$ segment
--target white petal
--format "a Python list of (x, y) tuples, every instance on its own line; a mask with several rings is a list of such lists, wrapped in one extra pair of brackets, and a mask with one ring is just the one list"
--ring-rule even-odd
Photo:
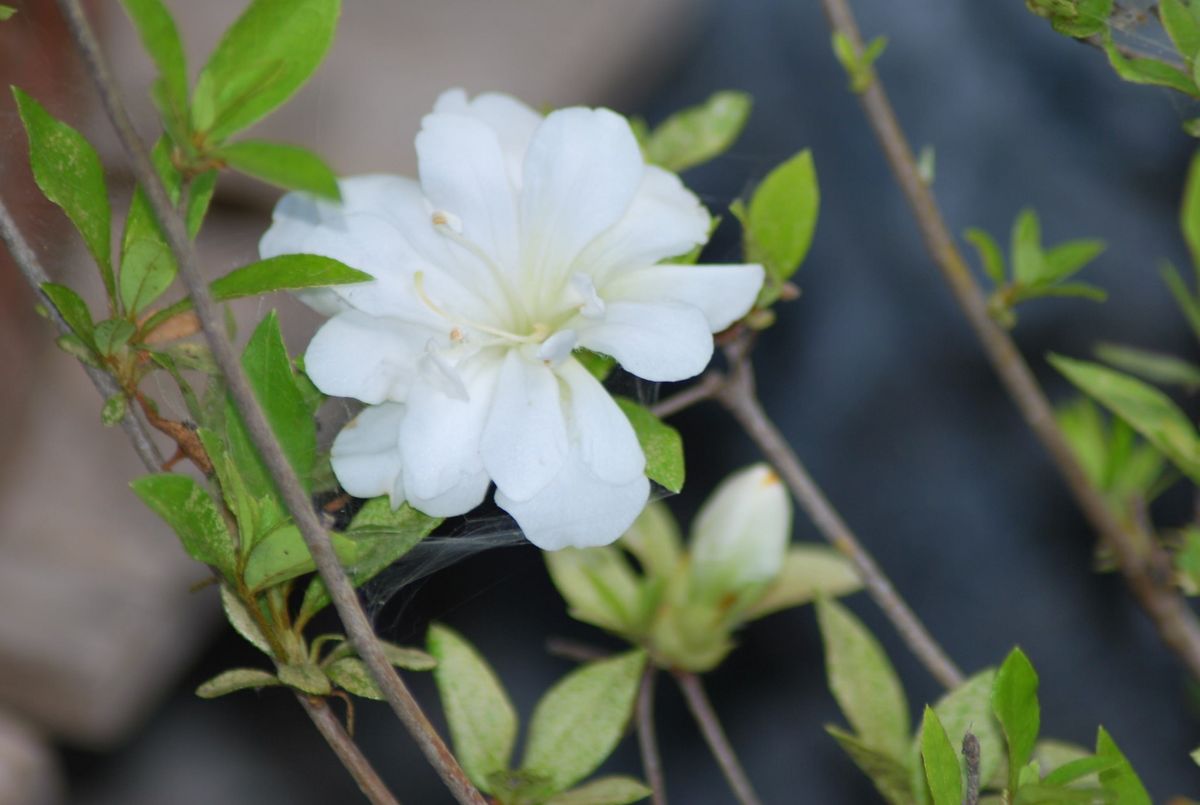
[(485, 467), (499, 489), (512, 499), (527, 500), (548, 484), (560, 470), (568, 449), (568, 443), (561, 390), (555, 373), (539, 361), (530, 361), (514, 350), (509, 350), (501, 368), (490, 413), (483, 434), (481, 450)]
[(537, 129), (526, 153), (521, 197), (522, 265), (529, 287), (557, 286), (587, 244), (622, 218), (632, 201), (645, 171), (640, 149), (625, 119), (608, 109), (569, 108), (552, 112)]
[(576, 268), (588, 272), (599, 280), (623, 268), (653, 264), (663, 259), (681, 255), (707, 240), (711, 220), (708, 212), (696, 196), (687, 189), (676, 175), (655, 166), (647, 166), (629, 209), (617, 223), (594, 240), (577, 261)]
[(507, 172), (505, 157), (496, 133), (485, 123), (463, 115), (434, 113), (424, 118), (416, 142), (422, 189), (435, 208), (445, 209), (462, 220), (464, 237), (506, 270), (512, 271), (516, 265), (518, 246), (516, 192)]
[(582, 319), (577, 319), (581, 345), (616, 359), (626, 371), (646, 380), (665, 382), (682, 380), (697, 375), (706, 367), (712, 356), (713, 342), (707, 319), (697, 307), (672, 302), (652, 303), (622, 301), (609, 303), (603, 321), (595, 323)]
[(610, 484), (600, 480), (588, 471), (578, 453), (571, 453), (560, 471), (549, 484), (529, 500), (516, 502), (498, 489), (495, 495), (496, 503), (514, 517), (529, 541), (545, 550), (556, 550), (567, 547), (589, 547), (608, 544), (620, 537), (632, 524), (647, 503), (649, 492), (649, 481), (642, 475), (624, 484)]
[(664, 264), (639, 268), (615, 274), (604, 288), (605, 295), (612, 301), (621, 300), (652, 303), (666, 301), (689, 304), (704, 312), (711, 332), (720, 332), (749, 312), (757, 297), (762, 285), (764, 274), (762, 267), (754, 264), (734, 265), (682, 265)]
[(792, 510), (787, 491), (774, 471), (766, 464), (755, 464), (728, 477), (703, 504), (693, 523), (691, 549), (694, 564), (701, 575), (732, 588), (769, 580), (777, 574), (782, 566), (791, 531)]
[(443, 92), (434, 105), (434, 112), (460, 114), (473, 117), (488, 125), (495, 133), (500, 143), (514, 188), (519, 188), (521, 184), (521, 170), (527, 146), (542, 118), (537, 112), (512, 96), (499, 93), (483, 93), (470, 100), (461, 88)]
[[(488, 482), (480, 452), (480, 443), (495, 391), (499, 367), (497, 357), (480, 353), (456, 369), (466, 389), (465, 399), (452, 398), (436, 387), (422, 382), (415, 384), (407, 400), (408, 411), (401, 433), (401, 448), (405, 466), (405, 487), (411, 501), (430, 500), (454, 491), (453, 499), (448, 505), (459, 505), (459, 498), (465, 496), (470, 505), (452, 514), (460, 514), (479, 504), (485, 494)], [(418, 506), (427, 513), (447, 516), (424, 506)]]
[(377, 318), (352, 310), (339, 314), (324, 324), (313, 337), (305, 354), (305, 370), (316, 386), (327, 395), (356, 398), (371, 405), (387, 400), (402, 402), (417, 372), (417, 362), (424, 354), (430, 335), (428, 330), (398, 320)]
[(402, 462), (399, 441), (400, 428), (405, 414), (405, 406), (394, 403), (386, 403), (381, 405), (368, 407), (346, 425), (335, 439), (331, 449), (331, 464), (338, 481), (347, 492), (359, 498), (371, 498), (386, 494), (390, 496), (394, 508), (405, 500), (402, 478)]
[(598, 380), (576, 360), (572, 359), (562, 364), (557, 371), (570, 391), (571, 440), (578, 445), (579, 460), (601, 481), (617, 484), (625, 483), (645, 473), (645, 458), (635, 432), (627, 418)]
[(578, 341), (578, 335), (574, 330), (564, 329), (558, 331), (545, 340), (539, 347), (537, 351), (537, 357), (552, 366), (558, 366), (570, 356)]
[(448, 517), (464, 514), (476, 508), (483, 502), (491, 482), (485, 470), (471, 475), (465, 476), (455, 485), (438, 495), (427, 498), (420, 497), (413, 493), (408, 493), (409, 502), (420, 511), (431, 516), (440, 517)]

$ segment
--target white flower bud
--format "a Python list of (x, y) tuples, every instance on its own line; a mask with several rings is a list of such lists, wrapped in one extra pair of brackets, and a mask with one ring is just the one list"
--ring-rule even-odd
[(693, 524), (691, 550), (693, 571), (700, 589), (709, 592), (737, 592), (750, 586), (770, 582), (780, 571), (790, 537), (792, 513), (790, 500), (779, 478), (769, 466), (760, 463), (741, 470), (725, 480), (703, 505)]

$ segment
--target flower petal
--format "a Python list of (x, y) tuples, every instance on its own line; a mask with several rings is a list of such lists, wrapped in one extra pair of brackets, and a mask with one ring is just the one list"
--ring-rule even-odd
[(542, 288), (548, 284), (557, 286), (586, 245), (622, 218), (633, 199), (644, 174), (644, 160), (626, 119), (609, 110), (576, 108), (553, 111), (537, 129), (528, 147), (524, 167), (524, 183), (521, 194), (522, 267), (527, 288)]
[(516, 193), (507, 171), (505, 157), (495, 131), (482, 121), (459, 114), (433, 113), (424, 118), (416, 142), (422, 190), (434, 207), (451, 213), (462, 222), (462, 237), (508, 272), (515, 270), (518, 252), (518, 239)]
[(495, 495), (495, 502), (514, 517), (529, 541), (545, 550), (557, 550), (567, 547), (589, 547), (608, 544), (620, 537), (632, 524), (647, 503), (650, 484), (643, 474), (624, 484), (612, 484), (602, 481), (589, 472), (578, 452), (571, 452), (561, 470), (550, 483), (530, 499), (523, 501), (513, 500), (498, 489)]
[(580, 345), (615, 358), (625, 370), (646, 380), (665, 382), (682, 380), (697, 375), (706, 367), (712, 356), (713, 342), (707, 319), (699, 309), (691, 305), (670, 302), (652, 303), (620, 301), (608, 304), (604, 320), (594, 323), (582, 318), (576, 320), (580, 336)]
[[(495, 356), (484, 352), (464, 361), (456, 369), (467, 391), (467, 399), (454, 399), (433, 385), (423, 382), (415, 383), (407, 399), (408, 412), (401, 430), (401, 450), (405, 467), (405, 488), (413, 505), (430, 514), (441, 516), (464, 513), (481, 502), (489, 484), (480, 452), (480, 443), (495, 392), (500, 363)], [(459, 511), (433, 511), (431, 501), (449, 493), (449, 497), (442, 506), (461, 507)]]
[(453, 89), (442, 93), (435, 104), (433, 112), (459, 114), (476, 118), (487, 125), (495, 132), (505, 157), (506, 164), (513, 186), (519, 189), (522, 183), (521, 172), (527, 146), (543, 117), (534, 110), (514, 97), (504, 94), (491, 92), (478, 95), (470, 100), (463, 89)]
[(324, 324), (313, 337), (305, 354), (305, 370), (316, 386), (324, 393), (333, 396), (352, 397), (373, 405), (389, 400), (397, 402), (403, 401), (417, 372), (417, 362), (424, 354), (431, 335), (429, 330), (403, 321), (373, 317), (351, 309), (339, 314)]
[(386, 403), (381, 405), (368, 407), (346, 425), (334, 440), (330, 457), (332, 468), (340, 484), (349, 494), (362, 498), (371, 498), (387, 494), (394, 508), (405, 500), (402, 478), (402, 462), (399, 441), (399, 434), (406, 407), (395, 403)]
[(558, 374), (565, 382), (570, 392), (571, 439), (578, 447), (579, 460), (600, 480), (609, 483), (620, 484), (644, 474), (645, 458), (635, 432), (628, 419), (597, 379), (575, 359), (568, 359), (558, 369)]
[(698, 577), (707, 583), (732, 589), (770, 580), (779, 573), (791, 534), (792, 518), (791, 500), (779, 477), (768, 465), (759, 463), (746, 468), (726, 478), (701, 507), (693, 522), (691, 541), (691, 554)]
[(609, 275), (624, 268), (653, 264), (664, 259), (681, 255), (707, 240), (711, 221), (710, 215), (694, 194), (686, 188), (676, 175), (656, 166), (647, 166), (628, 210), (619, 221), (589, 244), (575, 265), (576, 270), (585, 271), (601, 282)]
[(712, 332), (720, 332), (745, 315), (752, 307), (762, 286), (764, 272), (761, 266), (753, 264), (717, 265), (706, 264), (692, 265), (663, 264), (643, 267), (618, 273), (604, 286), (604, 296), (611, 301), (623, 300), (649, 303), (667, 301), (691, 305), (703, 311)]
[(509, 350), (500, 369), (490, 413), (483, 432), (481, 454), (488, 473), (505, 495), (516, 500), (527, 500), (548, 484), (560, 470), (568, 450), (568, 443), (561, 391), (556, 374), (541, 362), (526, 359), (516, 350)]

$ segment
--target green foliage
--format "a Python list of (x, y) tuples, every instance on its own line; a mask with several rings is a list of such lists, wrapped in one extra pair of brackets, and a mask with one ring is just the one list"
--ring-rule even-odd
[(1197, 53), (1200, 49), (1200, 18), (1190, 0), (1159, 0), (1158, 7), (1160, 22), (1178, 51), (1189, 64), (1193, 64)]
[(104, 426), (110, 427), (119, 423), (125, 416), (127, 412), (127, 402), (126, 398), (123, 394), (119, 393), (111, 396), (107, 399), (102, 407), (101, 414), (101, 421)]
[(178, 535), (187, 553), (198, 561), (211, 565), (221, 571), (226, 578), (235, 578), (237, 561), (233, 538), (214, 500), (196, 481), (187, 476), (167, 473), (142, 476), (131, 483), (132, 489), (147, 506), (165, 520)]
[(1193, 97), (1200, 96), (1200, 91), (1194, 78), (1187, 73), (1170, 64), (1156, 59), (1136, 57), (1132, 58), (1126, 57), (1112, 38), (1111, 31), (1106, 30), (1101, 34), (1105, 52), (1113, 69), (1123, 79), (1132, 83), (1167, 87)]
[(258, 178), (286, 189), (306, 191), (335, 200), (340, 198), (336, 177), (322, 159), (306, 149), (292, 145), (253, 140), (244, 140), (220, 147), (214, 155), (236, 170)]
[(331, 680), (322, 669), (313, 663), (305, 662), (279, 664), (278, 677), (280, 682), (296, 690), (315, 696), (325, 696), (332, 693)]
[(474, 784), (486, 793), (493, 793), (490, 778), (506, 773), (514, 748), (518, 726), (517, 714), (503, 687), (488, 664), (463, 637), (446, 627), (434, 624), (428, 632), (428, 651), (439, 661), (434, 676), (450, 731), (456, 757)]
[(1128, 424), (1185, 474), (1194, 480), (1200, 479), (1200, 444), (1195, 428), (1181, 410), (1163, 393), (1136, 379), (1093, 363), (1073, 360), (1060, 356), (1050, 356), (1050, 362), (1082, 391), (1099, 402)]
[(1152, 801), (1135, 771), (1106, 730), (1100, 726), (1096, 741), (1096, 756), (1110, 760), (1115, 764), (1098, 772), (1102, 789), (1114, 795), (1114, 800), (1122, 805), (1152, 805)]
[(221, 584), (221, 597), (222, 605), (227, 620), (237, 633), (247, 640), (250, 644), (269, 656), (273, 653), (271, 647), (251, 613), (230, 586), (226, 584)]
[(1012, 228), (1010, 250), (1011, 273), (1006, 270), (1003, 255), (995, 239), (985, 231), (970, 227), (963, 235), (977, 250), (984, 272), (996, 286), (989, 300), (989, 309), (997, 323), (1010, 327), (1016, 323), (1015, 305), (1035, 298), (1059, 296), (1080, 297), (1103, 302), (1107, 292), (1087, 283), (1066, 281), (1099, 256), (1105, 248), (1102, 241), (1085, 239), (1069, 241), (1047, 250), (1042, 246), (1040, 221), (1035, 211), (1026, 208), (1019, 213)]
[(1040, 709), (1037, 697), (1038, 679), (1036, 672), (1026, 656), (1019, 648), (1014, 648), (996, 674), (992, 695), (993, 711), (1003, 731), (1008, 746), (1009, 784), (1011, 790), (1017, 790), (1017, 779), (1021, 769), (1031, 757), (1040, 727)]
[(729, 208), (743, 227), (743, 248), (747, 262), (762, 263), (766, 272), (766, 278), (758, 302), (759, 307), (766, 307), (779, 298), (785, 284), (795, 273), (809, 251), (817, 222), (820, 199), (819, 187), (811, 152), (805, 149), (770, 172), (755, 191), (747, 205), (738, 200)]
[(6, 21), (12, 18), (17, 13), (17, 9), (11, 6), (5, 5), (0, 5), (0, 22)]
[(886, 36), (875, 37), (861, 52), (846, 35), (840, 32), (834, 32), (832, 39), (832, 47), (835, 55), (847, 74), (851, 91), (857, 94), (862, 94), (869, 88), (875, 79), (874, 64), (884, 52), (887, 44)]
[(1108, 19), (1112, 14), (1113, 0), (1026, 0), (1028, 7), (1035, 13), (1048, 19), (1055, 30), (1065, 35), (1080, 38), (1086, 38), (1108, 31)]
[(87, 303), (73, 290), (65, 286), (48, 282), (41, 285), (41, 290), (45, 294), (78, 339), (93, 353), (96, 349), (94, 334), (95, 327)]
[[(1000, 728), (993, 715), (991, 699), (995, 678), (995, 670), (987, 669), (976, 674), (946, 694), (932, 706), (953, 747), (961, 747), (965, 736), (969, 731), (976, 736), (980, 749), (979, 763), (980, 779), (985, 782), (992, 779), (1004, 761), (1003, 741)], [(920, 736), (913, 741), (912, 754), (920, 753)]]
[(921, 755), (926, 778), (934, 805), (961, 805), (963, 790), (958, 754), (947, 735), (946, 731), (933, 708), (927, 705), (924, 711), (921, 732)]
[(534, 790), (549, 794), (563, 791), (593, 772), (613, 750), (621, 739), (631, 715), (647, 655), (640, 651), (630, 651), (612, 658), (589, 663), (569, 674), (552, 687), (539, 701), (531, 719), (522, 770), (538, 781)]
[(316, 70), (331, 43), (340, 7), (340, 0), (255, 0), (225, 33), (199, 76), (193, 101), (192, 122), (197, 130), (215, 142), (251, 125), (283, 104)]
[[(119, 294), (124, 310), (133, 318), (162, 295), (173, 282), (177, 273), (176, 261), (142, 187), (138, 186), (134, 191), (121, 242), (121, 259), (119, 279)], [(158, 141), (152, 153), (152, 160), (172, 204), (178, 204), (182, 186), (182, 177), (170, 161), (170, 145), (164, 137)]]
[(627, 398), (616, 397), (615, 401), (629, 420), (637, 436), (646, 459), (646, 476), (672, 492), (681, 492), (685, 477), (685, 465), (682, 439), (678, 431), (665, 423), (643, 406)]
[(162, 99), (160, 112), (166, 117), (180, 122), (185, 116), (188, 98), (187, 64), (182, 41), (170, 13), (160, 0), (122, 0), (122, 5), (136, 27), (142, 43), (154, 62), (158, 72), (153, 96)]
[(616, 366), (616, 360), (610, 356), (601, 354), (585, 348), (576, 348), (572, 354), (598, 381), (604, 382)]
[(545, 553), (544, 557), (553, 582), (569, 606), (569, 613), (573, 618), (622, 635), (641, 636), (646, 632), (656, 598), (649, 589), (644, 588), (623, 553), (613, 545), (586, 549), (569, 548)]
[(1178, 582), (1182, 590), (1188, 595), (1200, 595), (1200, 528), (1190, 525), (1181, 530), (1180, 544), (1173, 557)]
[(858, 737), (832, 726), (826, 726), (826, 731), (833, 737), (852, 760), (871, 780), (885, 800), (892, 805), (911, 805), (913, 797), (909, 768), (905, 763), (888, 753), (875, 748)]
[(611, 776), (598, 779), (577, 788), (555, 795), (546, 801), (546, 805), (627, 805), (641, 800), (651, 795), (652, 791), (639, 781), (632, 778), (619, 776)]
[(101, 162), (95, 150), (78, 131), (53, 117), (38, 102), (14, 86), (13, 92), (29, 141), (29, 158), (35, 181), (47, 199), (59, 206), (79, 231), (100, 270), (105, 289), (111, 300), (115, 294), (115, 281), (111, 260), (111, 211)]
[(1193, 265), (1200, 271), (1200, 151), (1191, 159), (1180, 209), (1180, 227), (1192, 258)]
[(815, 605), (825, 650), (825, 663), (829, 687), (842, 712), (854, 730), (858, 741), (892, 758), (903, 758), (907, 752), (909, 740), (909, 710), (903, 688), (890, 662), (875, 638), (849, 610), (835, 601), (821, 600)]
[(324, 672), (331, 682), (352, 694), (364, 698), (380, 701), (386, 699), (372, 677), (366, 665), (362, 660), (355, 657), (344, 657), (333, 662), (324, 668)]
[(840, 597), (861, 589), (862, 583), (853, 566), (835, 549), (821, 545), (793, 545), (788, 551), (780, 573), (746, 609), (746, 618), (753, 619), (785, 609), (810, 603), (821, 597)]
[(279, 678), (267, 671), (259, 669), (239, 668), (225, 671), (201, 684), (196, 690), (196, 695), (205, 699), (217, 698), (237, 691), (249, 689), (260, 689), (264, 687), (277, 686), (282, 684)]
[(1142, 378), (1159, 385), (1178, 386), (1190, 393), (1200, 389), (1200, 366), (1168, 354), (1118, 344), (1102, 343), (1095, 347), (1096, 357), (1116, 368)]
[(736, 91), (722, 91), (713, 94), (702, 104), (679, 111), (646, 135), (643, 146), (647, 161), (677, 173), (709, 161), (727, 150), (741, 133), (752, 107), (752, 100), (747, 93)]

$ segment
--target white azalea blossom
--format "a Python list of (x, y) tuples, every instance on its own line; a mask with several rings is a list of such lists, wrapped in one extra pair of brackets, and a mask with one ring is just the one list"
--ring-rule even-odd
[(791, 534), (792, 512), (790, 499), (777, 474), (769, 466), (759, 463), (746, 468), (728, 477), (705, 502), (693, 522), (691, 549), (693, 567), (703, 586), (734, 590), (773, 580), (781, 570)]
[(712, 356), (712, 334), (727, 327), (751, 309), (764, 276), (760, 265), (670, 265), (659, 261), (685, 253), (706, 239), (711, 221), (706, 210), (673, 174), (645, 163), (626, 119), (606, 109), (567, 108), (543, 117), (510, 96), (489, 93), (470, 99), (459, 89), (442, 94), (416, 139), (420, 181), (380, 174), (342, 180), (340, 204), (293, 192), (280, 202), (260, 247), (263, 257), (302, 252), (327, 255), (372, 275), (375, 281), (303, 294), (306, 303), (331, 317), (315, 335), (305, 355), (306, 372), (325, 394), (355, 398), (369, 406), (334, 440), (332, 469), (347, 492), (362, 497), (385, 495), (435, 516), (461, 515), (480, 504), (494, 482), (496, 503), (513, 516), (529, 540), (545, 549), (610, 543), (629, 527), (648, 500), (645, 459), (632, 427), (605, 389), (572, 354), (579, 347), (610, 355), (628, 372), (650, 381), (679, 381), (701, 373)]

